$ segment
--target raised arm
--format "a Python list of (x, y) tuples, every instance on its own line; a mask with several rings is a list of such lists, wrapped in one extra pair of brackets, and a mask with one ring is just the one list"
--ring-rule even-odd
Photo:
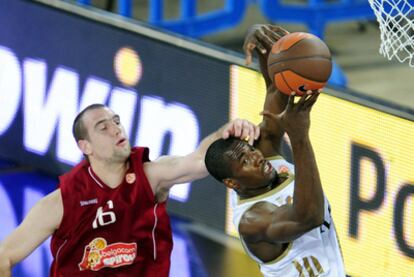
[(279, 26), (267, 24), (256, 24), (251, 26), (248, 30), (244, 41), (243, 48), (245, 55), (245, 59), (247, 66), (252, 62), (253, 52), (254, 50), (258, 57), (259, 64), (261, 72), (263, 76), (267, 87), (271, 86), (273, 85), (273, 81), (269, 76), (267, 68), (267, 59), (271, 49), (274, 43), (278, 41), (280, 38), (289, 33), (288, 31)]
[(152, 162), (146, 163), (144, 165), (144, 169), (147, 177), (157, 198), (157, 200), (161, 202), (166, 200), (169, 190), (173, 185), (193, 181), (205, 177), (208, 173), (204, 161), (205, 154), (209, 145), (219, 138), (225, 139), (231, 136), (239, 137), (243, 139), (248, 139), (250, 144), (253, 144), (253, 141), (259, 137), (260, 129), (252, 123), (246, 120), (236, 119), (226, 124), (215, 132), (204, 138), (195, 151), (185, 156), (163, 156)]
[(26, 257), (33, 251), (55, 231), (60, 224), (63, 214), (63, 205), (60, 190), (56, 190), (45, 197), (36, 204), (30, 211), (24, 220), (5, 240), (0, 242), (0, 276), (5, 277), (11, 276), (11, 268)]
[(262, 241), (273, 242), (287, 242), (295, 239), (304, 233), (323, 223), (324, 213), (324, 200), (322, 187), (316, 162), (309, 136), (309, 130), (310, 122), (309, 113), (319, 94), (318, 92), (311, 95), (304, 95), (296, 105), (291, 95), (288, 105), (285, 111), (279, 115), (264, 113), (270, 120), (274, 120), (281, 124), (288, 134), (292, 144), (295, 167), (295, 185), (293, 197), (293, 203), (278, 207), (268, 203), (260, 202), (251, 208), (245, 215), (243, 220), (240, 225), (240, 232), (246, 240), (251, 243)]
[[(265, 100), (263, 110), (276, 114), (280, 114), (286, 107), (288, 96), (278, 92), (273, 83), (273, 81), (268, 74), (267, 65), (267, 60), (273, 44), (289, 32), (278, 26), (267, 24), (266, 25), (258, 24), (252, 26), (247, 33), (243, 47), (246, 55), (246, 64), (251, 63), (252, 59), (253, 51), (255, 51), (257, 55), (261, 72), (265, 81), (267, 91)], [(255, 146), (257, 148), (262, 152), (265, 157), (275, 156), (280, 154), (281, 143), (284, 132), (281, 127), (275, 122), (264, 117), (262, 122), (260, 123), (261, 135), (258, 141), (256, 141)]]

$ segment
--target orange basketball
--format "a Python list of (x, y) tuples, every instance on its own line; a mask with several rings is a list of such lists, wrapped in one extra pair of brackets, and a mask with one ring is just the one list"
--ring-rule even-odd
[(301, 32), (296, 32), (285, 35), (273, 45), (268, 57), (268, 74), (273, 81), (277, 89), (283, 93), (290, 95), (291, 91), (295, 91), (297, 95), (301, 95), (308, 90), (316, 90), (324, 87), (331, 74), (332, 68), (331, 54), (326, 44), (320, 39), (312, 34)]

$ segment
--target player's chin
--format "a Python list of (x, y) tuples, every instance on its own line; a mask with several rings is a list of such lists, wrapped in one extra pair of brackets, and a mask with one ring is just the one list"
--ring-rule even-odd
[(267, 179), (271, 180), (275, 178), (277, 174), (276, 170), (273, 168), (272, 169), (272, 170), (268, 172), (266, 178), (267, 176)]
[(131, 152), (131, 147), (128, 143), (128, 145), (126, 145), (122, 147), (117, 148), (115, 151), (115, 155), (122, 158), (128, 158)]

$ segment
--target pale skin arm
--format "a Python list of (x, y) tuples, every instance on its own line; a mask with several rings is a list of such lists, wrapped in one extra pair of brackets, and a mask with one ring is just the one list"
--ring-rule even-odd
[[(204, 161), (205, 154), (209, 145), (219, 138), (227, 139), (230, 135), (244, 139), (248, 138), (251, 145), (253, 141), (259, 137), (260, 131), (258, 127), (246, 120), (236, 119), (226, 124), (216, 131), (205, 138), (203, 140), (195, 151), (185, 156), (163, 156), (152, 162), (144, 163), (144, 170), (153, 190), (154, 194), (157, 195), (161, 192), (167, 192), (173, 185), (192, 181), (206, 177), (208, 174)], [(164, 195), (159, 201), (164, 201), (167, 195)]]
[(0, 244), (0, 276), (5, 277), (11, 277), (11, 268), (16, 264), (28, 256), (32, 252), (56, 230), (60, 224), (63, 216), (63, 205), (60, 190), (58, 189), (41, 199), (29, 212), (22, 223), (4, 240)]
[(304, 233), (323, 223), (324, 211), (324, 202), (323, 191), (315, 158), (311, 143), (308, 134), (310, 123), (309, 113), (319, 94), (318, 92), (311, 95), (304, 95), (296, 105), (291, 95), (286, 110), (282, 113), (277, 115), (266, 112), (263, 114), (270, 119), (276, 121), (283, 126), (290, 138), (292, 147), (296, 173), (295, 180), (295, 185), (293, 197), (293, 203), (278, 207), (272, 204), (260, 202), (253, 206), (243, 217), (239, 227), (240, 232), (248, 243), (258, 243), (262, 241), (279, 243), (292, 241)]

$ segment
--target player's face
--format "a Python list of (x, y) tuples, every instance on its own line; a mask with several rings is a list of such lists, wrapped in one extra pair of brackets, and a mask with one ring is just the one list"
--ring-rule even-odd
[(244, 141), (241, 141), (236, 143), (232, 150), (226, 152), (227, 157), (229, 157), (231, 161), (231, 168), (233, 175), (232, 179), (234, 179), (240, 184), (242, 189), (247, 188), (257, 188), (265, 186), (269, 184), (275, 178), (276, 174), (275, 170), (270, 163), (270, 162), (265, 159), (264, 158), (262, 153)]
[(109, 109), (107, 108), (98, 108), (86, 112), (83, 117), (83, 123), (87, 131), (88, 135), (87, 141), (88, 145), (88, 151), (91, 153), (86, 153), (90, 158), (112, 162), (124, 162), (129, 156), (131, 151), (131, 147), (123, 126), (121, 125), (119, 116)]

